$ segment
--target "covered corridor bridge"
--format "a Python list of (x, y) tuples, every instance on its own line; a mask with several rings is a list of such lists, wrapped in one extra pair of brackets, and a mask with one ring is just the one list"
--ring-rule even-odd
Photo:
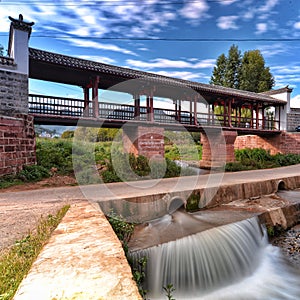
[[(29, 95), (29, 114), (33, 115), (35, 123), (44, 124), (76, 125), (79, 120), (81, 125), (123, 129), (123, 143), (125, 151), (146, 156), (150, 158), (154, 155), (164, 156), (164, 130), (184, 130), (201, 132), (201, 142), (203, 146), (203, 152), (201, 166), (207, 168), (220, 165), (234, 160), (234, 143), (237, 135), (254, 134), (264, 137), (270, 137), (280, 134), (280, 115), (284, 110), (287, 101), (277, 99), (265, 94), (260, 94), (183, 80), (111, 65), (90, 61), (37, 49), (29, 48), (29, 78), (66, 84), (83, 87), (83, 99), (74, 99), (40, 95)], [(108, 90), (132, 95), (132, 105), (122, 104), (122, 98), (114, 103), (102, 101), (100, 90)], [(159, 108), (156, 104), (162, 98), (169, 99), (170, 109)], [(145, 98), (145, 105), (141, 106), (141, 97)], [(268, 113), (269, 107), (273, 107), (273, 113)]]
[[(79, 119), (89, 120), (89, 124), (97, 123), (100, 119), (106, 127), (120, 127), (129, 120), (133, 120), (136, 125), (158, 125), (168, 128), (176, 129), (176, 125), (181, 124), (190, 131), (202, 131), (204, 127), (221, 127), (227, 130), (234, 130), (241, 134), (254, 133), (261, 135), (278, 133), (280, 128), (280, 113), (277, 120), (274, 116), (267, 115), (266, 108), (273, 107), (278, 110), (285, 105), (286, 101), (275, 99), (268, 95), (249, 92), (168, 77), (155, 74), (81, 59), (36, 49), (29, 48), (29, 78), (66, 84), (83, 87), (83, 99), (75, 99), (38, 95), (29, 95), (29, 113), (35, 116), (35, 123), (75, 125)], [(122, 99), (116, 103), (108, 103), (102, 100), (98, 89), (116, 91), (131, 94), (133, 105), (122, 104)], [(159, 99), (164, 98), (171, 99), (173, 104), (167, 110), (156, 107), (155, 98)], [(146, 98), (145, 105), (141, 107), (141, 96)]]

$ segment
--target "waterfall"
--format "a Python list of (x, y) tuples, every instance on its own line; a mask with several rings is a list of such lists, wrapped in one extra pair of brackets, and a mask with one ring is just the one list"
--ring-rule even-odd
[(172, 284), (176, 290), (173, 295), (176, 300), (183, 299), (281, 299), (299, 299), (300, 293), (299, 283), (300, 275), (294, 270), (289, 268), (283, 260), (277, 248), (268, 244), (267, 236), (256, 217), (231, 224), (218, 227), (145, 249), (134, 251), (130, 253), (132, 260), (136, 262), (143, 257), (147, 257), (146, 276), (145, 288), (148, 292), (147, 299), (166, 299), (162, 287)]

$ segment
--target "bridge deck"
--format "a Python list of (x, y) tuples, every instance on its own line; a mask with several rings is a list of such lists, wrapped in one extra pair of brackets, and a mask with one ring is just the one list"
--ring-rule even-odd
[[(249, 134), (268, 135), (277, 134), (281, 132), (278, 128), (279, 121), (268, 118), (255, 118), (232, 116), (230, 118), (225, 114), (216, 114), (200, 112), (194, 113), (190, 111), (155, 108), (149, 113), (148, 107), (123, 104), (99, 102), (98, 107), (98, 117), (93, 116), (95, 113), (92, 106), (93, 102), (86, 103), (85, 100), (58, 97), (35, 95), (29, 95), (29, 113), (35, 117), (35, 124), (59, 125), (74, 126), (78, 125), (96, 127), (100, 126), (108, 128), (120, 128), (125, 124), (131, 124), (134, 126), (155, 126), (162, 127), (169, 130), (186, 130), (196, 132), (210, 130), (218, 130), (222, 129), (231, 130), (235, 130), (242, 134)], [(150, 114), (154, 115), (149, 118)]]

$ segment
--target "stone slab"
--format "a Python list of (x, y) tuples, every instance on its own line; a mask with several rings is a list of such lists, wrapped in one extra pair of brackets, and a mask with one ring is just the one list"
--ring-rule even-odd
[(87, 201), (73, 204), (53, 234), (49, 242), (44, 248), (33, 265), (28, 275), (22, 282), (13, 300), (53, 300), (82, 299), (86, 300), (107, 299), (141, 299), (136, 285), (132, 278), (132, 274), (121, 245), (105, 217), (101, 211), (94, 209)]

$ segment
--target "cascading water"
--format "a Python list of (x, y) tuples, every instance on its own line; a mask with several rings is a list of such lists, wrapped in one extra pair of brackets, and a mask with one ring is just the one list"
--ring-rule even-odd
[(176, 300), (183, 299), (284, 299), (300, 299), (300, 273), (287, 263), (283, 258), (278, 248), (268, 244), (267, 236), (256, 217), (207, 230), (172, 241), (140, 250), (133, 251), (129, 254), (136, 263), (141, 257), (147, 257), (146, 277), (145, 288), (148, 292), (147, 299), (166, 299), (163, 287), (172, 284), (176, 290), (172, 295)]

